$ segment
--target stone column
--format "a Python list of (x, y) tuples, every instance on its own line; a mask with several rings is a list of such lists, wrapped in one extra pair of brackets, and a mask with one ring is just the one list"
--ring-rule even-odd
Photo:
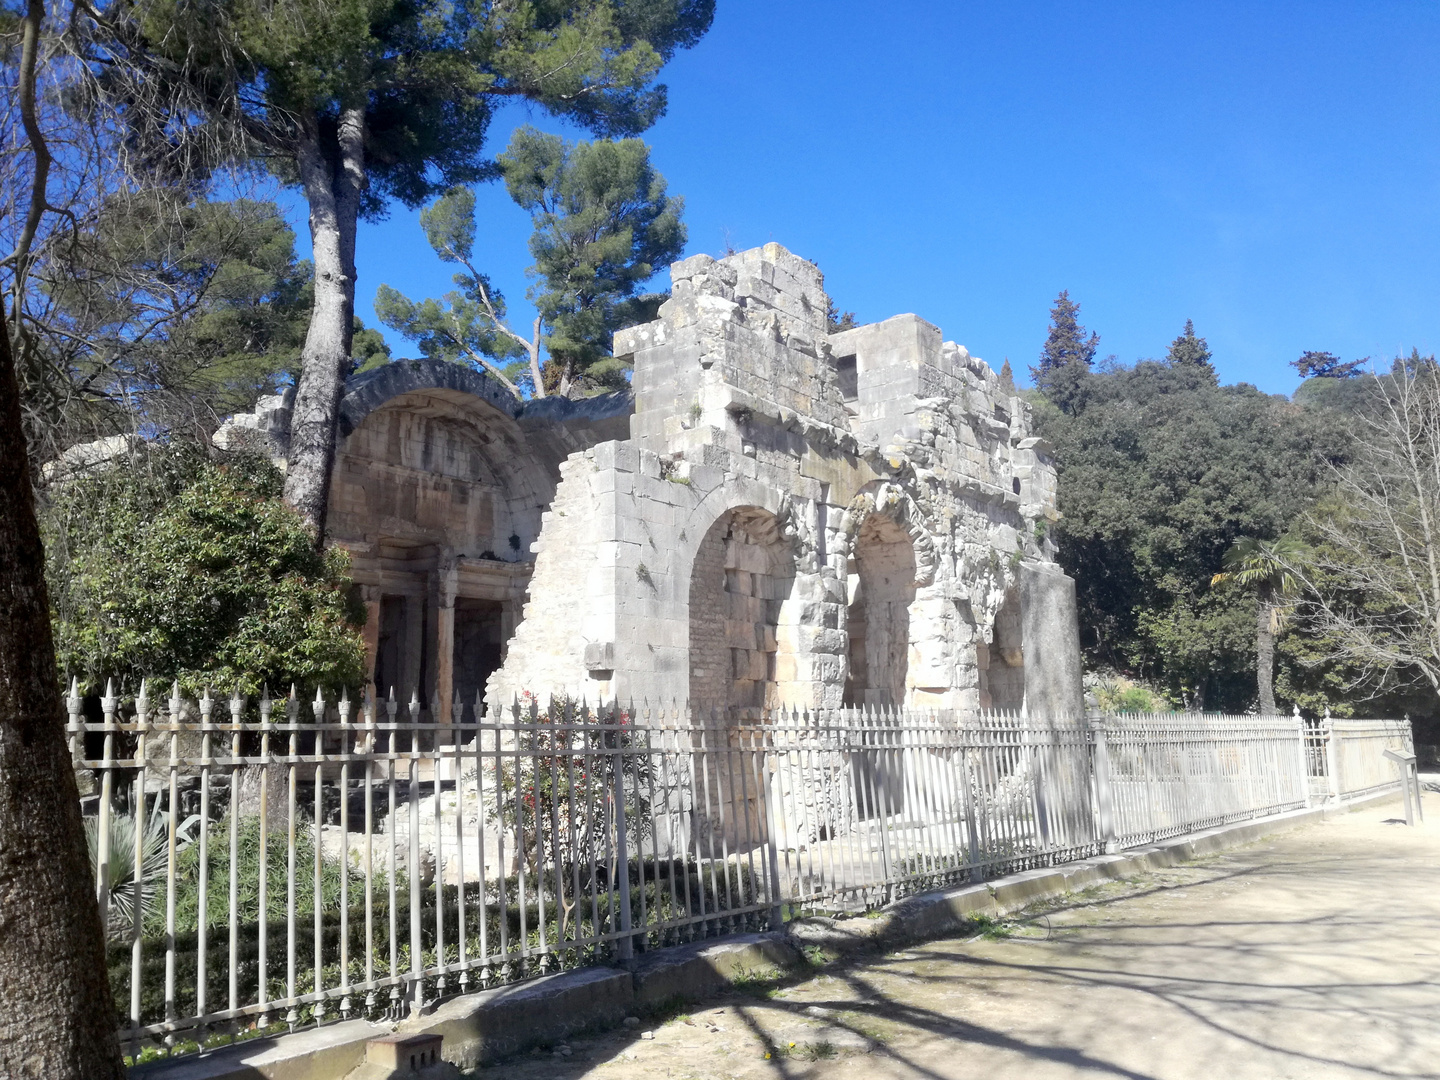
[(448, 724), (452, 722), (452, 709), (454, 690), (454, 607), (458, 584), (458, 571), (454, 559), (446, 559), (435, 573), (433, 594), (436, 611), (436, 627), (435, 684), (439, 707), (437, 723)]
[(1084, 715), (1084, 699), (1075, 584), (1058, 567), (1026, 563), (1021, 565), (1020, 588), (1025, 700), (1029, 715), (1038, 717), (1068, 719)]
[[(376, 671), (381, 614), (381, 587), (377, 585), (360, 585), (361, 596), (365, 606), (366, 618), (363, 634), (366, 656), (364, 681), (367, 686), (374, 682)], [(377, 690), (377, 695), (384, 692)]]

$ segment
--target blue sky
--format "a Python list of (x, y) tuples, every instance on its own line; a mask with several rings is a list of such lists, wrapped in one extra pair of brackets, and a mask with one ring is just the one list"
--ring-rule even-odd
[[(720, 0), (712, 33), (666, 68), (670, 113), (645, 136), (672, 192), (686, 197), (690, 254), (774, 241), (820, 264), (836, 302), (866, 322), (915, 311), (997, 368), (1008, 355), (1019, 377), (1035, 359), (1045, 336), (1049, 304), (1062, 287), (1082, 304), (1082, 320), (1123, 363), (1162, 354), (1188, 317), (1209, 341), (1221, 378), (1288, 394), (1298, 382), (1288, 363), (1304, 349), (1327, 349), (1348, 358), (1440, 350), (1440, 81), (1440, 5), (1428, 3), (1060, 4), (863, 3)], [(357, 308), (370, 325), (375, 288), (383, 281), (416, 299), (445, 292), (451, 271), (427, 247), (415, 213), (398, 206), (388, 221), (360, 228)], [(477, 261), (493, 274), (523, 326), (529, 221), (497, 185), (479, 190)], [(519, 122), (577, 135), (544, 114), (515, 107), (492, 130), (496, 153)], [(398, 356), (415, 348), (387, 331)]]

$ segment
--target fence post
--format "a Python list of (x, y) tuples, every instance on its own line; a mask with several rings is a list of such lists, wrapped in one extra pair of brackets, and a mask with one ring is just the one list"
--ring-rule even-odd
[(777, 931), (783, 930), (783, 916), (778, 854), (780, 839), (772, 799), (772, 783), (777, 786), (782, 782), (778, 768), (771, 772), (769, 759), (776, 755), (768, 729), (762, 728), (759, 732), (761, 744), (760, 751), (760, 766), (757, 770), (757, 783), (763, 788), (759, 793), (765, 804), (768, 854), (766, 861), (770, 893), (770, 930)]
[(1413, 734), (1413, 723), (1408, 712), (1404, 714), (1404, 728), (1405, 748), (1412, 757), (1411, 763), (1406, 768), (1406, 781), (1407, 786), (1413, 779), (1417, 815), (1422, 824), (1424, 819), (1423, 812), (1423, 805), (1421, 800), (1423, 788), (1419, 779), (1419, 764), (1415, 749)]
[(1300, 750), (1300, 762), (1301, 780), (1305, 797), (1305, 805), (1307, 809), (1312, 807), (1314, 802), (1312, 786), (1310, 776), (1310, 754), (1307, 730), (1307, 724), (1303, 717), (1296, 717)]
[(892, 881), (892, 861), (890, 844), (892, 812), (890, 806), (890, 794), (885, 766), (889, 761), (887, 740), (889, 729), (883, 726), (873, 706), (869, 706), (861, 717), (868, 717), (873, 740), (874, 755), (871, 759), (875, 807), (879, 823), (881, 871), (886, 903), (894, 902), (895, 898), (895, 887)]
[(624, 753), (619, 736), (617, 714), (613, 711), (610, 718), (612, 727), (608, 740), (615, 752), (612, 773), (613, 780), (612, 785), (616, 819), (616, 848), (619, 877), (619, 909), (621, 936), (617, 940), (617, 958), (627, 965), (633, 959), (632, 918), (628, 855), (628, 823), (626, 815), (624, 775)]
[[(116, 721), (117, 700), (113, 693), (113, 683), (107, 679), (106, 694), (102, 700), (105, 728), (101, 789), (98, 813), (96, 870), (96, 890), (102, 926), (109, 927), (111, 811), (113, 769), (111, 765), (114, 743), (113, 727)], [(67, 708), (72, 728), (83, 728), (80, 714), (83, 703), (78, 688), (78, 680), (73, 678), (67, 701)], [(143, 814), (135, 809), (133, 819), (138, 824), (143, 818)], [(83, 756), (83, 734), (79, 745)], [(145, 692), (143, 688), (140, 693), (143, 699)]]
[[(959, 750), (960, 770), (959, 782), (962, 786), (969, 848), (970, 870), (967, 879), (973, 882), (983, 881), (985, 875), (981, 863), (981, 849), (979, 831), (980, 825), (969, 764), (969, 749), (962, 744)], [(977, 727), (977, 743), (979, 738)]]
[(1097, 837), (1104, 853), (1113, 853), (1116, 848), (1116, 839), (1110, 776), (1110, 766), (1107, 738), (1103, 714), (1093, 711), (1087, 717), (1093, 738), (1094, 752), (1094, 779), (1096, 799), (1097, 827)]
[(421, 707), (417, 689), (412, 692), (409, 710), (411, 730), (407, 777), (408, 815), (408, 870), (410, 933), (410, 1014), (412, 1018), (422, 1014), (424, 1002), (423, 958), (420, 889), (421, 859), (419, 829), (420, 796), (419, 791), (419, 762), (421, 741), (420, 718)]
[(1327, 708), (1322, 727), (1324, 737), (1328, 779), (1331, 799), (1338, 803), (1341, 799), (1343, 790), (1340, 772), (1340, 757), (1338, 740)]

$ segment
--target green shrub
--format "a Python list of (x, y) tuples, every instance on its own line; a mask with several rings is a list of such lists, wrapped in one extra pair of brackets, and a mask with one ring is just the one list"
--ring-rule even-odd
[(1163, 695), (1143, 684), (1120, 676), (1100, 680), (1095, 689), (1096, 699), (1102, 711), (1116, 713), (1133, 713), (1166, 712), (1173, 710), (1173, 704)]
[(238, 454), (219, 464), (191, 452), (151, 448), (100, 472), (54, 485), (44, 510), (57, 652), (62, 674), (77, 675), (93, 690), (111, 676), (135, 686), (140, 678), (178, 679), (186, 692), (196, 694), (205, 686), (257, 695), (264, 683), (281, 692), (293, 682), (304, 690), (358, 683), (363, 676), (363, 609), (351, 596), (348, 554), (338, 547), (318, 552), (303, 519), (281, 501), (281, 473), (263, 457)]

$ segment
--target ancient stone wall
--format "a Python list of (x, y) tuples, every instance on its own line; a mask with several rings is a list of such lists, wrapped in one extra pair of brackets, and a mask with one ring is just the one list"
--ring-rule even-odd
[[(719, 260), (700, 255), (672, 267), (672, 293), (657, 321), (616, 334), (615, 353), (633, 357), (635, 405), (630, 438), (579, 453), (557, 491), (556, 507), (587, 494), (591, 508), (579, 522), (546, 517), (520, 636), (490, 688), (499, 697), (558, 680), (569, 693), (683, 700), (761, 714), (780, 706), (898, 705), (958, 708), (1024, 704), (1036, 665), (1079, 670), (1075, 626), (1045, 589), (1069, 584), (1055, 565), (1045, 530), (1055, 518), (1054, 471), (1045, 444), (1030, 434), (1028, 407), (989, 367), (912, 314), (827, 337), (823, 280), (815, 267), (774, 244)], [(575, 559), (591, 559), (583, 591), (574, 582)], [(1020, 589), (1023, 571), (1039, 584)], [(1027, 595), (1039, 606), (1026, 619)]]
[[(481, 374), (440, 361), (399, 361), (350, 380), (343, 400), (329, 532), (350, 550), (371, 619), (366, 629), (374, 671), (450, 715), (452, 693), (474, 689), (496, 706), (524, 693), (682, 702), (734, 716), (763, 716), (782, 706), (1076, 709), (1080, 699), (1073, 585), (1055, 566), (1047, 529), (1055, 519), (1055, 473), (1047, 445), (1031, 433), (1028, 406), (981, 360), (912, 313), (827, 336), (824, 280), (816, 267), (773, 243), (721, 259), (697, 255), (671, 267), (672, 294), (655, 321), (616, 334), (614, 353), (634, 359), (633, 395), (519, 402)], [(289, 402), (282, 396), (225, 425), (216, 442), (265, 446), (281, 457), (288, 437)]]
[[(523, 403), (487, 377), (458, 364), (428, 361), (398, 361), (349, 380), (341, 403), (338, 440), (327, 520), (327, 538), (352, 553), (354, 579), (367, 608), (366, 636), (370, 675), (382, 696), (393, 690), (402, 703), (417, 695), (427, 715), (434, 701), (443, 719), (451, 717), (455, 695), (472, 706), (503, 659), (519, 623), (544, 513), (555, 504), (557, 484), (572, 455), (598, 442), (629, 435), (630, 395), (611, 394), (581, 402), (546, 399)], [(254, 412), (231, 418), (215, 436), (218, 446), (264, 449), (283, 466), (288, 444), (291, 394), (264, 399)], [(583, 592), (588, 563), (583, 552), (570, 570)], [(577, 642), (614, 633), (576, 623)]]

